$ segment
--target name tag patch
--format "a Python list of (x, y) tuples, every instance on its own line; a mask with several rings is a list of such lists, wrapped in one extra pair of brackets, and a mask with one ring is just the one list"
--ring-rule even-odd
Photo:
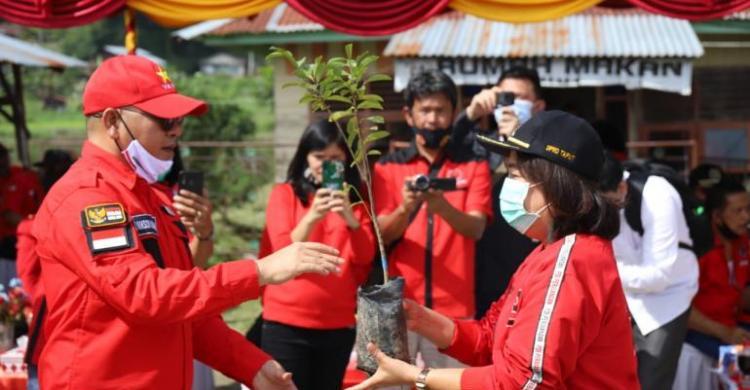
[(105, 204), (89, 206), (84, 209), (83, 213), (83, 217), (86, 227), (91, 228), (96, 228), (119, 225), (124, 225), (127, 221), (127, 217), (122, 205), (118, 203), (113, 203), (111, 204)]
[(132, 217), (133, 225), (137, 234), (139, 237), (149, 235), (157, 235), (157, 228), (156, 219), (154, 216), (147, 214), (140, 214)]

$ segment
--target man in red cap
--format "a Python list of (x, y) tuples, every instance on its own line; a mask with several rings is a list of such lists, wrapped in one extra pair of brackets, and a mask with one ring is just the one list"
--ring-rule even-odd
[(257, 298), (262, 285), (279, 283), (306, 272), (333, 273), (341, 262), (335, 249), (312, 243), (295, 244), (259, 261), (233, 261), (203, 271), (192, 266), (186, 226), (195, 216), (181, 215), (160, 200), (150, 184), (169, 170), (185, 116), (202, 114), (208, 109), (204, 102), (178, 94), (167, 73), (149, 60), (135, 56), (121, 56), (105, 60), (92, 75), (84, 91), (83, 106), (87, 121), (87, 139), (79, 159), (46, 195), (32, 228), (42, 266), (41, 279), (45, 292), (47, 309), (43, 329), (46, 341), (38, 364), (42, 389), (190, 389), (193, 357), (255, 389), (294, 389), (289, 372), (226, 325), (219, 316), (222, 311), (249, 299)]

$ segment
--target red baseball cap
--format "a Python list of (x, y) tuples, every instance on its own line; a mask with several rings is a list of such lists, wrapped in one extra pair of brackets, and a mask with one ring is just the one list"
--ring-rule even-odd
[(126, 106), (133, 106), (157, 117), (169, 119), (192, 115), (201, 115), (207, 112), (208, 106), (204, 101), (178, 94), (175, 86), (165, 70), (155, 63), (143, 57), (134, 55), (124, 55), (110, 58), (101, 63), (88, 80), (83, 95), (83, 109), (85, 116), (100, 112), (108, 108), (114, 108)]

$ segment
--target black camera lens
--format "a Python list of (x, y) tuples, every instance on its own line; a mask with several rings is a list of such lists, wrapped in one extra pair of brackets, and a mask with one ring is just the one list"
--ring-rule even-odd
[(418, 175), (411, 183), (410, 188), (414, 191), (425, 191), (429, 190), (430, 186), (430, 179), (428, 176), (422, 175)]

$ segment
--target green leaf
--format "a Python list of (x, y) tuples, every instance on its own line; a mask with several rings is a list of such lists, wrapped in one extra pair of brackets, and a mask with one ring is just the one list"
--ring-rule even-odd
[(351, 100), (343, 96), (339, 95), (330, 95), (332, 96), (327, 96), (326, 99), (328, 101), (333, 101), (349, 104), (351, 103)]
[(373, 156), (378, 156), (382, 155), (382, 152), (379, 150), (375, 149), (368, 151), (368, 155)]
[[(288, 50), (281, 48), (275, 47), (271, 47), (272, 52), (266, 57), (266, 61), (269, 61), (275, 58), (284, 58), (293, 65), (298, 65), (292, 53)], [(299, 66), (295, 66), (295, 68), (297, 67)]]
[(384, 117), (380, 115), (374, 115), (366, 118), (368, 121), (374, 124), (384, 124), (385, 122)]
[(365, 82), (365, 83), (369, 83), (381, 81), (389, 81), (393, 79), (389, 76), (384, 74), (374, 74), (370, 76), (369, 76)]
[(343, 111), (337, 111), (332, 113), (329, 118), (330, 121), (335, 122), (345, 118), (347, 118), (353, 115), (353, 111), (350, 107), (350, 109)]
[(366, 136), (364, 143), (365, 145), (369, 145), (371, 143), (376, 141), (387, 137), (390, 136), (390, 132), (380, 130), (382, 131), (376, 131), (371, 133)]
[(346, 129), (347, 135), (346, 139), (348, 147), (352, 150), (356, 140), (359, 135), (359, 128), (358, 119), (356, 116), (352, 116), (347, 122), (347, 127)]
[(377, 61), (379, 57), (374, 55), (369, 55), (367, 56), (361, 60), (359, 65), (364, 69), (368, 68), (371, 64)]
[(346, 57), (350, 59), (351, 57), (352, 59), (353, 51), (353, 45), (354, 44), (350, 43), (346, 45), (345, 48)]
[(358, 148), (356, 151), (354, 156), (353, 157), (353, 163), (357, 165), (363, 162), (365, 157), (363, 151), (365, 149), (361, 148)]
[(382, 97), (376, 94), (366, 94), (360, 97), (363, 100), (373, 100), (378, 102), (382, 102), (384, 101)]
[(373, 109), (382, 110), (383, 108), (382, 104), (378, 102), (370, 101), (363, 101), (363, 102), (357, 105), (357, 109), (360, 110), (369, 109)]

